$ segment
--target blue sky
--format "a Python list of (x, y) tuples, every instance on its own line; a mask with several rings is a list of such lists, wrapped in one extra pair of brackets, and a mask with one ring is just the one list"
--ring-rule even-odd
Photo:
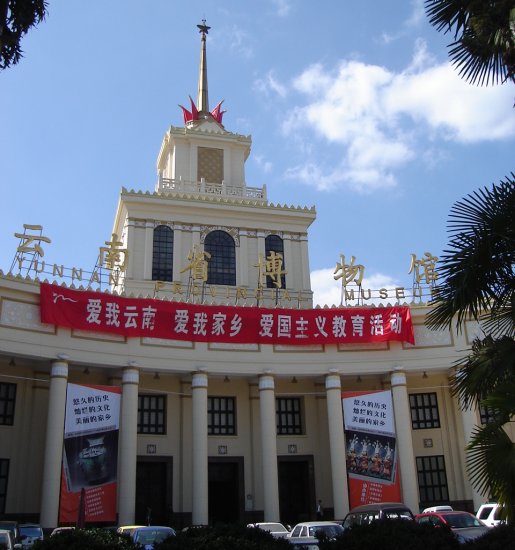
[(5, 273), (10, 268), (23, 224), (40, 224), (53, 243), (45, 246), (45, 261), (92, 270), (100, 247), (109, 239), (120, 188), (154, 191), (157, 153), (167, 128), (183, 125), (179, 104), (188, 105), (188, 94), (196, 99), (200, 42), (197, 25), (204, 17), (210, 27), (207, 50), (210, 107), (224, 98), (226, 130), (253, 136), (252, 152), (246, 164), (247, 186), (266, 186), (272, 203), (317, 207), (317, 219), (310, 229), (310, 264), (316, 303), (340, 303), (340, 287), (332, 275), (341, 254), (365, 266), (364, 287), (411, 286), (412, 276), (408, 274), (412, 252), (420, 259), (426, 251), (439, 257), (446, 244), (446, 220), (452, 204), (472, 191), (499, 181), (514, 170), (515, 130), (514, 89), (512, 85), (484, 88), (467, 85), (449, 65), (446, 46), (452, 37), (437, 32), (427, 21), (421, 0), (310, 1), (306, 0), (190, 0), (110, 1), (49, 0), (48, 18), (23, 39), (24, 57), (20, 64), (0, 73), (0, 187), (0, 267)]

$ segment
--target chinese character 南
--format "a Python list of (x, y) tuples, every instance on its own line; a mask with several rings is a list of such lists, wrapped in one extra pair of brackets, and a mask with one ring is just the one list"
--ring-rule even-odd
[(128, 250), (121, 248), (123, 242), (118, 240), (117, 234), (113, 232), (111, 241), (105, 241), (106, 247), (100, 247), (100, 258), (99, 263), (100, 265), (112, 270), (116, 267), (122, 272), (126, 270), (128, 259)]

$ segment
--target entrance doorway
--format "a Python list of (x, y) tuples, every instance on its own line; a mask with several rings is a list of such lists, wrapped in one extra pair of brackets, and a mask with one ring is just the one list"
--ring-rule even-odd
[(297, 456), (278, 456), (279, 497), (280, 513), (280, 520), (293, 526), (297, 523), (313, 519), (315, 507), (315, 491), (313, 457), (310, 455), (301, 455)]
[(172, 500), (173, 496), (172, 487), (173, 462), (172, 458), (162, 457), (138, 457), (136, 475), (136, 491), (135, 520), (136, 524), (141, 525), (153, 524), (154, 525), (172, 525), (173, 517), (173, 513)]
[(244, 509), (244, 488), (243, 457), (210, 457), (208, 464), (208, 510), (209, 522), (212, 526), (217, 523), (235, 523), (243, 521)]

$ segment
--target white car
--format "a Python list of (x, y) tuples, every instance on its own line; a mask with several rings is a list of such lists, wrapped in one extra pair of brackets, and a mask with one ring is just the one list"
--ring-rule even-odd
[(292, 538), (296, 539), (304, 537), (316, 538), (318, 534), (324, 534), (329, 539), (334, 539), (343, 533), (343, 527), (338, 523), (330, 521), (313, 521), (309, 522), (297, 523), (288, 536), (288, 538)]
[(497, 503), (486, 503), (481, 505), (476, 514), (476, 517), (489, 527), (494, 527), (502, 523), (501, 516), (502, 506)]
[(4, 529), (0, 529), (0, 546), (4, 545), (7, 550), (13, 550), (14, 548), (14, 542), (12, 532), (8, 530)]
[(453, 511), (453, 507), (446, 505), (438, 505), (440, 506), (435, 506), (427, 508), (422, 511), (422, 513), (439, 512), (444, 512)]
[(268, 532), (276, 538), (284, 538), (288, 536), (289, 532), (287, 528), (281, 523), (268, 522), (263, 522), (259, 523), (248, 524), (247, 527), (252, 528), (258, 528)]

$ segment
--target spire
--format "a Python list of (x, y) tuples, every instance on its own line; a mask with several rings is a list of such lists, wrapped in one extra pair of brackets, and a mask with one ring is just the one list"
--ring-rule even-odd
[(210, 28), (206, 24), (206, 20), (202, 19), (202, 24), (197, 25), (201, 34), (201, 44), (200, 63), (199, 74), (198, 91), (197, 108), (200, 113), (209, 113), (208, 89), (207, 76), (206, 44), (206, 36)]

